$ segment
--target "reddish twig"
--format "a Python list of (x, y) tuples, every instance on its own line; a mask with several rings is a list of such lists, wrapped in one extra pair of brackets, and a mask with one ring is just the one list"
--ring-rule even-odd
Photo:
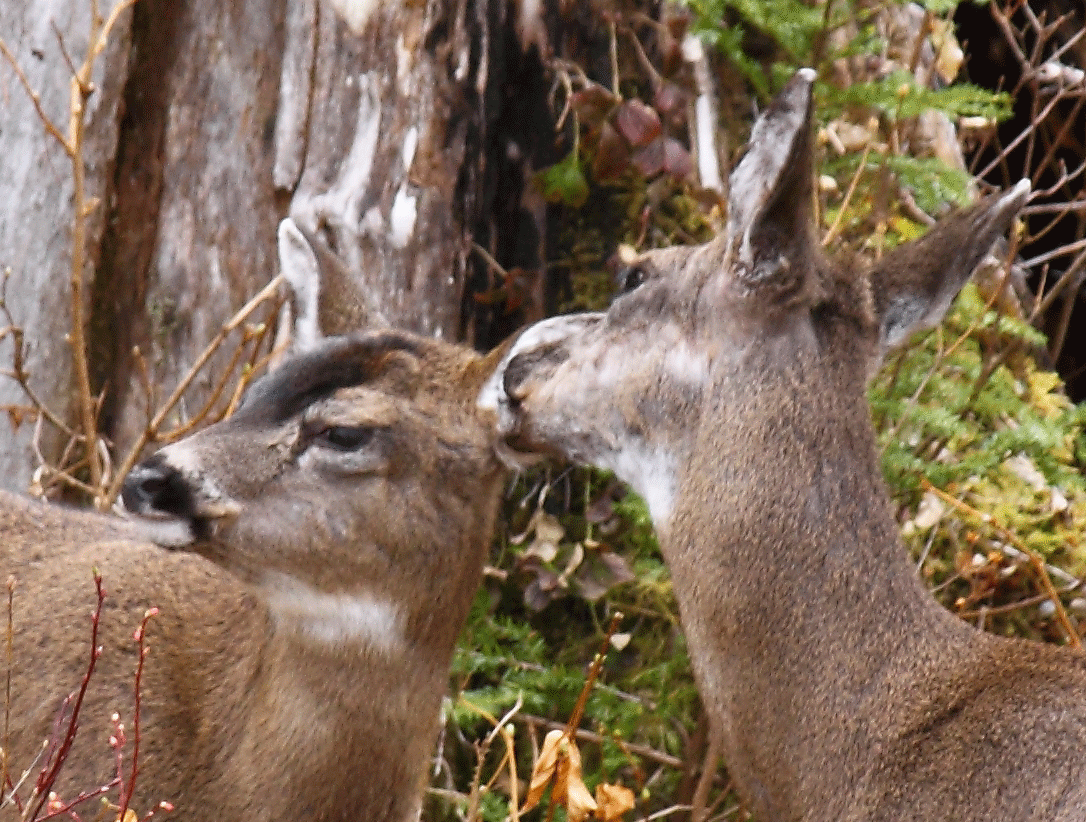
[(135, 789), (135, 784), (139, 769), (140, 740), (141, 684), (145, 661), (148, 650), (145, 640), (147, 626), (151, 618), (158, 615), (159, 611), (157, 607), (152, 607), (145, 612), (142, 622), (136, 630), (134, 637), (138, 643), (139, 651), (134, 687), (133, 738), (133, 748), (131, 760), (131, 769), (127, 783), (123, 783), (122, 772), (119, 764), (117, 775), (122, 781), (118, 818), (123, 820), (128, 809)]
[(55, 749), (51, 746), (50, 752), (36, 782), (35, 793), (38, 799), (30, 818), (37, 818), (46, 802), (73, 745), (78, 729), (80, 713), (85, 696), (102, 650), (98, 643), (100, 619), (105, 596), (100, 572), (94, 568), (94, 579), (97, 597), (96, 606), (91, 617), (91, 652), (86, 672), (77, 691), (66, 699), (58, 714), (58, 725), (64, 725), (63, 718), (70, 703), (71, 709), (63, 739)]

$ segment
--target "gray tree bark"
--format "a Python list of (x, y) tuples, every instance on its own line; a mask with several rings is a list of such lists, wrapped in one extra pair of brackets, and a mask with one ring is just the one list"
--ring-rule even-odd
[[(342, 0), (339, 12), (322, 0), (139, 0), (118, 26), (97, 67), (86, 146), (90, 195), (99, 199), (87, 241), (88, 323), (93, 385), (103, 396), (99, 427), (120, 452), (136, 439), (147, 421), (147, 400), (132, 351), (138, 345), (159, 399), (169, 393), (223, 323), (276, 273), (275, 226), (288, 214), (307, 229), (320, 229), (395, 326), (453, 339), (463, 334), (462, 307), (472, 227), (481, 217), (488, 90), (498, 79), (489, 62), (507, 31), (505, 3), (446, 0), (381, 4)], [(0, 66), (0, 265), (11, 270), (6, 304), (27, 338), (31, 384), (46, 404), (72, 419), (71, 354), (66, 345), (72, 190), (68, 162), (42, 126), (10, 66)], [(82, 2), (0, 0), (0, 31), (54, 121), (66, 125), (69, 73), (54, 28), (78, 64), (85, 47), (89, 11)], [(35, 467), (30, 419), (17, 426), (0, 421), (0, 486), (23, 490)], [(176, 414), (179, 421), (204, 405), (229, 352), (223, 350), (188, 391)], [(0, 383), (0, 404), (15, 407), (28, 404), (19, 386), (4, 378)], [(44, 440), (45, 458), (57, 459), (60, 437)], [(10, 338), (0, 350), (0, 368), (11, 362)]]

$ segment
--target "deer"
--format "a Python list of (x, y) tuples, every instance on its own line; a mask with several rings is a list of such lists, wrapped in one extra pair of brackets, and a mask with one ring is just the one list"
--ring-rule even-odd
[(126, 519), (39, 502), (8, 493), (0, 494), (0, 546), (14, 583), (5, 772), (14, 781), (33, 764), (45, 740), (55, 736), (59, 709), (86, 672), (90, 653), (88, 614), (93, 608), (92, 569), (97, 569), (107, 593), (100, 617), (100, 654), (80, 712), (80, 728), (55, 789), (63, 803), (112, 780), (116, 765), (107, 741), (112, 711), (131, 719), (139, 650), (133, 633), (150, 607), (159, 610), (148, 622), (140, 691), (139, 750), (131, 807), (141, 815), (164, 800), (173, 806), (171, 820), (357, 820), (408, 822), (420, 814), (426, 768), (435, 743), (454, 645), (478, 586), (508, 468), (499, 457), (496, 416), (475, 401), (501, 356), (384, 327), (325, 337), (314, 312), (321, 273), (310, 236), (288, 219), (278, 231), (284, 272), (295, 286), (308, 283), (297, 318), (308, 329), (303, 349), (251, 384), (235, 414), (153, 453), (129, 472), (121, 492)]
[(822, 252), (813, 215), (813, 69), (798, 71), (755, 122), (747, 151), (730, 175), (726, 226), (708, 243), (631, 254), (621, 276), (631, 287), (606, 310), (544, 319), (519, 334), (479, 396), (480, 405), (497, 413), (509, 450), (538, 451), (610, 470), (645, 499), (671, 574), (699, 690), (734, 786), (758, 822), (968, 822), (1086, 820), (1086, 658), (1069, 648), (993, 635), (966, 624), (936, 602), (908, 560), (879, 466), (865, 387), (887, 351), (904, 345), (916, 330), (934, 326), (1029, 198), (1028, 180), (941, 219), (924, 236), (896, 247), (873, 263)]

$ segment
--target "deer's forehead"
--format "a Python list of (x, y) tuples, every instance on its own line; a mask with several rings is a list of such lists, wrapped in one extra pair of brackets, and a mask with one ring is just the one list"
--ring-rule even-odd
[(256, 381), (250, 388), (236, 416), (248, 422), (282, 422), (300, 413), (313, 403), (343, 388), (371, 383), (380, 377), (390, 368), (417, 361), (421, 354), (418, 342), (406, 336), (392, 333), (333, 338), (312, 351), (288, 361), (276, 370)]

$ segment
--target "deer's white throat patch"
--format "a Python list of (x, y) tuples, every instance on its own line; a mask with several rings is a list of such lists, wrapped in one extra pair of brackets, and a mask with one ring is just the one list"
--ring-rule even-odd
[(406, 619), (401, 606), (391, 599), (369, 592), (331, 594), (320, 591), (288, 575), (269, 572), (264, 579), (263, 592), (278, 626), (294, 630), (319, 644), (361, 644), (387, 655), (395, 655), (406, 651), (405, 623)]
[(611, 470), (645, 500), (655, 527), (659, 531), (665, 531), (669, 525), (674, 509), (676, 490), (676, 462), (673, 454), (668, 450), (643, 442), (629, 444), (613, 453), (595, 456), (587, 455), (586, 462)]

